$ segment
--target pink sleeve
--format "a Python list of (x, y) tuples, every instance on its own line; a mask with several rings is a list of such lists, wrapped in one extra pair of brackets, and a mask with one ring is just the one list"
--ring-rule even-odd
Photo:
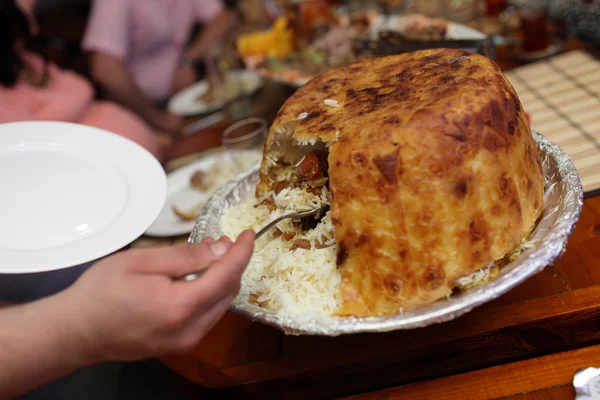
[(46, 65), (44, 59), (39, 55), (35, 53), (27, 51), (23, 51), (21, 54), (21, 59), (26, 63), (29, 68), (31, 68), (38, 73), (43, 73)]
[(0, 122), (7, 122), (19, 120), (47, 120), (77, 122), (85, 113), (90, 106), (94, 95), (94, 90), (91, 84), (84, 78), (72, 72), (60, 70), (57, 66), (51, 63), (45, 64), (43, 60), (39, 55), (29, 52), (23, 52), (22, 57), (29, 67), (41, 74), (46, 69), (48, 76), (48, 83), (42, 87), (37, 87), (21, 81), (13, 88), (0, 90)]
[(94, 93), (93, 88), (89, 82), (84, 78), (72, 72), (60, 70), (54, 66), (50, 66), (49, 71), (50, 79), (48, 83), (44, 88), (36, 89), (37, 104), (36, 119), (43, 120), (51, 120), (77, 122), (85, 113), (92, 103)]
[(195, 0), (196, 15), (196, 19), (201, 22), (204, 23), (210, 22), (213, 19), (224, 10), (223, 4), (218, 0)]
[(145, 122), (131, 112), (113, 103), (95, 101), (80, 122), (83, 124), (96, 127), (107, 130), (125, 137), (137, 143), (146, 149), (158, 158), (160, 158), (160, 144), (159, 139)]
[(92, 9), (88, 24), (82, 45), (85, 50), (90, 51), (95, 51), (103, 53), (121, 60), (126, 57), (129, 38), (128, 39), (129, 15), (130, 0), (94, 0)]
[(37, 102), (35, 94), (28, 85), (21, 83), (17, 83), (13, 88), (5, 88), (0, 85), (0, 124), (12, 122), (34, 120), (36, 119), (35, 111), (37, 108)]

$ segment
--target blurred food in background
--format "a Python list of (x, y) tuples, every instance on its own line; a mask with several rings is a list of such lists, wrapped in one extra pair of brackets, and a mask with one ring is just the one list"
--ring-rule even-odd
[(256, 29), (262, 27), (268, 19), (268, 11), (264, 0), (245, 0), (237, 2), (237, 8), (240, 13), (242, 17), (243, 23), (246, 28), (254, 28)]
[(425, 41), (430, 40), (442, 40), (447, 37), (448, 27), (448, 21), (441, 18), (429, 18), (420, 14), (416, 14), (404, 19), (399, 20), (400, 24), (397, 25), (395, 30), (402, 32), (408, 39)]
[(275, 22), (270, 30), (254, 32), (241, 35), (237, 41), (237, 47), (240, 54), (245, 57), (260, 56), (268, 56), (278, 58), (284, 57), (294, 50), (294, 43), (295, 35), (290, 25), (289, 20), (285, 17), (279, 17)]
[(237, 39), (237, 49), (244, 60), (247, 68), (258, 71), (261, 75), (296, 86), (301, 86), (313, 77), (334, 68), (354, 62), (361, 58), (355, 48), (357, 39), (379, 39), (379, 31), (392, 30), (399, 33), (409, 41), (448, 40), (449, 22), (442, 18), (430, 18), (420, 14), (407, 15), (400, 18), (391, 18), (382, 11), (405, 6), (405, 1), (373, 1), (371, 7), (363, 3), (363, 7), (353, 7), (347, 4), (340, 8), (338, 2), (330, 0), (307, 0), (303, 1), (279, 0), (277, 3), (282, 12), (269, 29), (243, 34)]
[(393, 13), (393, 12), (401, 9), (404, 8), (407, 2), (406, 0), (378, 0), (377, 2), (380, 7), (381, 8), (383, 13), (388, 14)]

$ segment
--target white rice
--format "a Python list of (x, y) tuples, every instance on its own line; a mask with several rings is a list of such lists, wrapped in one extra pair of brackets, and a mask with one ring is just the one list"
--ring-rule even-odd
[(307, 112), (303, 112), (297, 116), (296, 121), (302, 120), (306, 118), (309, 114)]
[(339, 107), (339, 102), (333, 99), (325, 99), (324, 102), (324, 104), (332, 107)]
[[(329, 210), (315, 229), (303, 232), (288, 219), (281, 222), (276, 226), (284, 233), (295, 232), (296, 236), (291, 240), (286, 242), (281, 237), (274, 237), (275, 228), (259, 239), (255, 246), (255, 251), (242, 280), (241, 296), (249, 299), (251, 295), (264, 308), (299, 320), (319, 318), (333, 314), (341, 304), (340, 294), (341, 282), (340, 273), (336, 266), (336, 256), (337, 248), (333, 234), (334, 230)], [(329, 196), (327, 188), (323, 187), (319, 196), (308, 192), (306, 186), (299, 188), (285, 188), (278, 194), (267, 192), (263, 198), (273, 200), (277, 208), (272, 212), (264, 205), (255, 206), (257, 200), (252, 196), (227, 211), (222, 219), (224, 234), (233, 238), (246, 229), (259, 230), (270, 221), (291, 210), (309, 210), (329, 203)], [(458, 287), (467, 288), (489, 281), (492, 264), (458, 281)], [(304, 239), (310, 242), (311, 250), (300, 249), (289, 250), (296, 239)], [(330, 246), (319, 250), (316, 245)], [(405, 311), (400, 307), (399, 314)]]
[(299, 147), (305, 147), (314, 146), (317, 142), (320, 139), (316, 138), (307, 139), (301, 138), (295, 138), (295, 141), (298, 146), (299, 144)]
[(267, 192), (264, 198), (272, 198), (279, 209), (290, 211), (307, 211), (329, 204), (327, 188), (323, 186), (319, 195), (314, 194), (307, 191), (308, 186), (304, 182), (301, 188), (285, 188), (277, 194), (273, 192)]
[(477, 286), (482, 283), (487, 282), (491, 277), (491, 270), (495, 265), (494, 261), (485, 267), (479, 270), (468, 276), (461, 278), (457, 280), (456, 285), (459, 289), (464, 290)]
[[(293, 317), (304, 315), (331, 315), (338, 307), (340, 303), (339, 292), (341, 284), (341, 278), (335, 262), (336, 249), (330, 212), (328, 212), (315, 229), (304, 232), (294, 226), (291, 220), (284, 220), (276, 226), (283, 232), (296, 232), (296, 236), (287, 242), (280, 237), (274, 237), (275, 227), (257, 242), (254, 254), (242, 279), (241, 296), (254, 295), (257, 301), (270, 310)], [(327, 189), (323, 187), (320, 196), (305, 192), (305, 188), (285, 189), (278, 194), (271, 192), (266, 194), (265, 198), (272, 198), (278, 207), (271, 213), (265, 205), (254, 207), (257, 199), (249, 198), (228, 210), (221, 221), (225, 234), (233, 238), (245, 229), (258, 230), (270, 221), (290, 210), (306, 210), (329, 203)], [(306, 239), (311, 243), (311, 250), (300, 249), (289, 250), (296, 239)], [(327, 244), (331, 247), (317, 249), (319, 245)]]

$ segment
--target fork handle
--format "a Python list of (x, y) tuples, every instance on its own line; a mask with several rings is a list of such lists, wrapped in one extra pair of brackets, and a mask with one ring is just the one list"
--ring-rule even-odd
[[(263, 235), (274, 226), (281, 221), (288, 218), (295, 218), (299, 216), (296, 214), (287, 214), (275, 219), (264, 227), (257, 233), (255, 237), (255, 241), (259, 239)], [(174, 280), (193, 281), (199, 278), (206, 270), (201, 270), (196, 272), (188, 274), (179, 278), (175, 278)]]
[(284, 215), (274, 220), (261, 229), (256, 235), (255, 241), (256, 240), (257, 240), (264, 234), (274, 226), (281, 221), (285, 219), (291, 217), (288, 215)]

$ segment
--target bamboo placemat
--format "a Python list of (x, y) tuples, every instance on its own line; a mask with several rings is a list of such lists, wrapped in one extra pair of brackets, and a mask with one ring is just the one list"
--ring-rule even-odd
[(543, 134), (560, 146), (572, 159), (580, 175), (584, 191), (587, 196), (600, 189), (600, 62), (585, 51), (576, 50), (509, 71), (506, 75), (513, 85), (525, 109), (531, 116), (532, 128)]

